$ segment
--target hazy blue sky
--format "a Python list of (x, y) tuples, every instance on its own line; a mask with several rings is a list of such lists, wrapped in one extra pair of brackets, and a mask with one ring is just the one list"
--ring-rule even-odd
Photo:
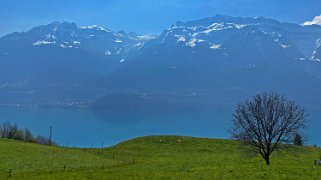
[(234, 16), (248, 16), (252, 17), (259, 16), (263, 16), (277, 19), (281, 21), (285, 21), (299, 23), (312, 19), (316, 16), (321, 14), (321, 0), (0, 0), (0, 36), (13, 31), (23, 31), (37, 25), (47, 24), (53, 21), (70, 21), (75, 22), (79, 25), (84, 25), (97, 24), (115, 30), (121, 30), (132, 31), (140, 33), (157, 34), (174, 23), (179, 20), (183, 21), (203, 18), (219, 14)]

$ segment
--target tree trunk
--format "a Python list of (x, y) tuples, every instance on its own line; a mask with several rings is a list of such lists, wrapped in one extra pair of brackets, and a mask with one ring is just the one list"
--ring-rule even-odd
[(266, 153), (265, 156), (266, 165), (270, 165), (270, 154)]

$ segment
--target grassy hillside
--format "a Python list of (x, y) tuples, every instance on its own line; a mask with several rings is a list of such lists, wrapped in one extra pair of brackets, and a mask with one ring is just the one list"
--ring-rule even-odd
[(57, 147), (52, 147), (1, 139), (0, 142), (0, 179), (7, 179), (11, 168), (11, 179), (214, 179), (285, 179), (321, 179), (321, 167), (314, 166), (313, 160), (320, 158), (321, 149), (307, 147), (297, 148), (295, 152), (274, 154), (271, 160), (271, 164), (268, 168), (259, 156), (252, 157), (247, 155), (237, 142), (226, 140), (170, 136), (152, 136), (139, 138), (124, 142), (113, 147), (104, 149), (69, 149)]

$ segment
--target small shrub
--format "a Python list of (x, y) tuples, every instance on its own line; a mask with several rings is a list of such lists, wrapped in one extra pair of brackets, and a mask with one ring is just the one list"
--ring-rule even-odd
[(299, 146), (303, 146), (303, 139), (301, 135), (297, 133), (294, 138), (293, 143), (294, 145)]

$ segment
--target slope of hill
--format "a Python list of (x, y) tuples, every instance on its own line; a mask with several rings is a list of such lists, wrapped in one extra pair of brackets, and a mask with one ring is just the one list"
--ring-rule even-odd
[(5, 180), (9, 175), (13, 179), (128, 179), (235, 179), (318, 179), (321, 175), (321, 167), (313, 165), (313, 160), (320, 158), (320, 149), (307, 147), (296, 147), (294, 151), (284, 153), (274, 154), (271, 160), (272, 163), (268, 168), (259, 156), (248, 156), (245, 150), (240, 147), (238, 143), (234, 141), (176, 136), (150, 136), (135, 139), (124, 142), (110, 148), (100, 149), (77, 149), (43, 146), (32, 144), (1, 139), (0, 142), (0, 178)]

